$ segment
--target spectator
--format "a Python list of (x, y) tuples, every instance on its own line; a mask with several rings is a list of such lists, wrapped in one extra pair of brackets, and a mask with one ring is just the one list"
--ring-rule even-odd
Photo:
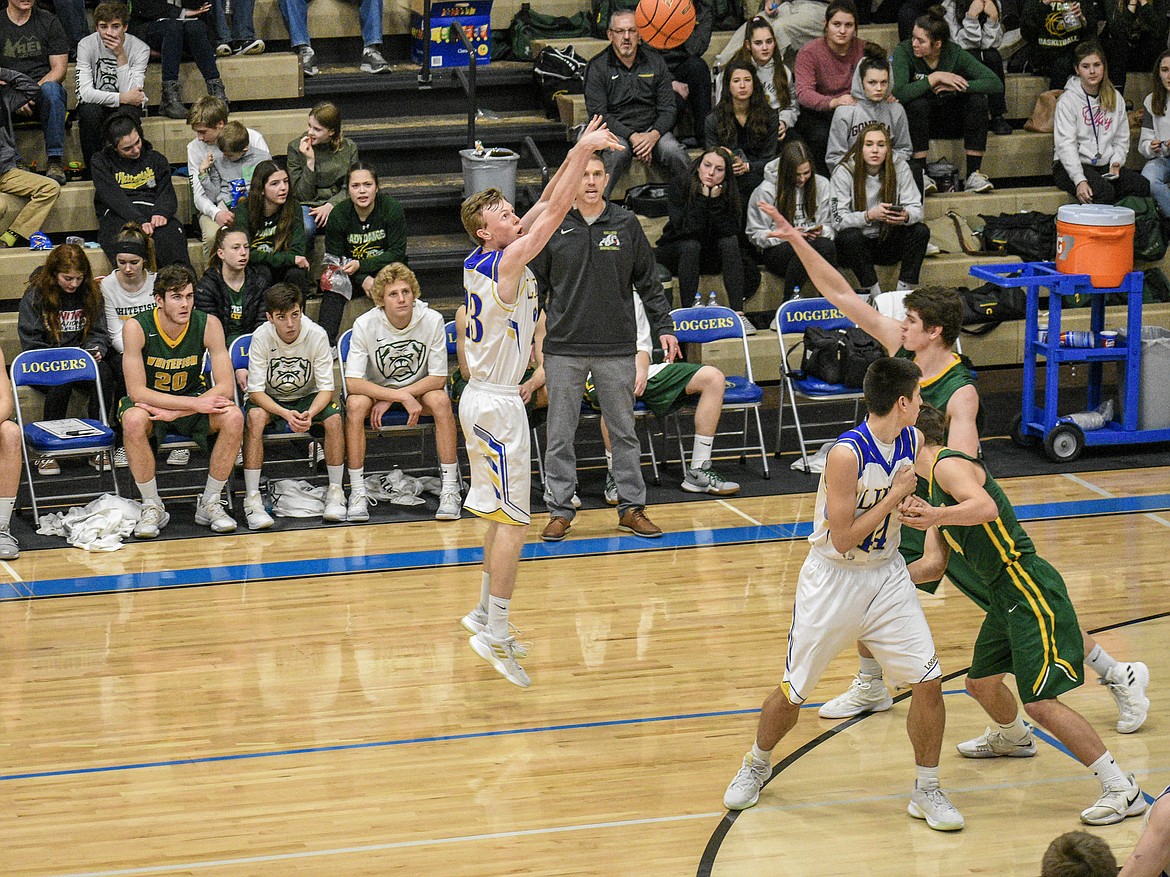
[(144, 86), (150, 50), (146, 43), (127, 32), (129, 13), (127, 6), (117, 0), (105, 0), (95, 10), (96, 30), (77, 44), (77, 114), (83, 160), (88, 170), (93, 155), (103, 147), (102, 129), (106, 120), (118, 110), (134, 118), (140, 118), (147, 101)]
[(1167, 39), (1170, 34), (1170, 0), (1104, 0), (1106, 23), (1100, 37), (1114, 82), (1123, 94), (1128, 72), (1149, 70), (1158, 53), (1167, 47)]
[[(759, 17), (770, 23), (781, 60), (797, 52), (806, 44), (822, 35), (825, 11), (825, 0), (765, 0), (751, 8), (759, 8)], [(716, 58), (716, 69), (723, 69), (737, 51), (747, 32), (746, 28), (742, 27), (733, 34), (727, 45)], [(751, 13), (745, 1), (744, 16), (750, 20)]]
[[(1071, 831), (1063, 834), (1054, 839), (1045, 852), (1041, 864), (1041, 877), (1117, 877), (1118, 871), (1116, 860), (1107, 842), (1103, 839), (1084, 831)], [(1151, 877), (1156, 877), (1158, 872), (1151, 872)]]
[(685, 108), (689, 108), (695, 133), (695, 146), (701, 137), (701, 127), (711, 111), (711, 72), (703, 58), (709, 47), (712, 34), (712, 17), (711, 0), (693, 0), (696, 18), (692, 33), (681, 46), (661, 52), (673, 78), (672, 87), (675, 93), (677, 119), (681, 119)]
[(760, 207), (760, 202), (771, 204), (798, 230), (815, 250), (832, 265), (836, 266), (837, 260), (830, 209), (830, 185), (828, 180), (814, 173), (814, 164), (808, 147), (802, 141), (794, 141), (785, 146), (779, 158), (767, 165), (764, 180), (751, 196), (747, 217), (747, 235), (757, 248), (767, 269), (784, 280), (784, 300), (794, 297), (808, 281), (808, 274), (790, 243), (769, 236), (774, 224)]
[(1069, 3), (1064, 0), (1023, 0), (1021, 10), (1021, 34), (1031, 53), (1033, 70), (1038, 74), (1049, 76), (1049, 89), (1061, 89), (1069, 77), (1076, 74), (1074, 53), (1077, 43), (1096, 36), (1100, 20), (1100, 14), (1096, 0)]
[(16, 560), (19, 556), (19, 544), (10, 532), (10, 523), (21, 478), (22, 440), (20, 429), (15, 420), (15, 399), (4, 356), (0, 351), (0, 474), (0, 544), (0, 560)]
[(28, 242), (29, 237), (41, 228), (59, 197), (61, 187), (57, 182), (23, 169), (20, 155), (16, 147), (12, 118), (12, 109), (23, 105), (39, 93), (38, 85), (29, 77), (7, 67), (0, 67), (0, 143), (0, 192), (27, 199), (27, 203), (21, 208), (6, 231), (0, 235), (0, 249), (10, 248)]
[(1170, 90), (1170, 50), (1166, 50), (1158, 57), (1154, 66), (1152, 93), (1145, 98), (1139, 144), (1139, 153), (1148, 160), (1141, 173), (1150, 184), (1151, 193), (1164, 217), (1170, 217), (1170, 117), (1167, 113)]
[(826, 152), (833, 111), (838, 107), (856, 103), (851, 91), (855, 68), (864, 55), (865, 43), (856, 37), (857, 11), (852, 0), (833, 0), (825, 9), (824, 35), (808, 43), (799, 50), (795, 64), (796, 93), (801, 110), (797, 126), (798, 135), (807, 143), (816, 162), (817, 172), (827, 176), (828, 171), (824, 158)]
[(733, 155), (732, 170), (738, 188), (741, 210), (746, 210), (747, 198), (763, 179), (765, 165), (776, 155), (778, 138), (777, 115), (769, 106), (750, 62), (734, 59), (724, 72), (722, 98), (706, 121), (704, 136), (704, 148), (711, 150), (721, 146)]
[[(765, 18), (758, 16), (749, 22), (747, 36), (741, 49), (733, 56), (733, 60), (745, 60), (751, 62), (769, 105), (778, 115), (778, 139), (783, 142), (789, 129), (794, 127), (799, 116), (799, 106), (796, 102), (792, 77), (786, 65), (776, 55), (776, 44), (771, 27)], [(717, 101), (722, 95), (722, 76), (716, 80)]]
[(40, 92), (21, 105), (9, 108), (18, 116), (37, 119), (43, 130), (48, 163), (45, 175), (61, 186), (66, 182), (63, 159), (67, 100), (63, 83), (67, 70), (70, 42), (59, 20), (49, 12), (34, 7), (34, 0), (9, 0), (4, 14), (0, 16), (0, 64), (32, 78)]
[(872, 296), (881, 292), (874, 266), (901, 263), (897, 290), (911, 289), (918, 284), (920, 270), (930, 236), (928, 227), (924, 224), (921, 197), (907, 163), (893, 153), (887, 131), (882, 123), (870, 122), (862, 129), (843, 162), (836, 167), (831, 178), (831, 210), (838, 254), (842, 265), (852, 270), (862, 288)]
[(216, 54), (221, 57), (231, 55), (258, 55), (264, 53), (266, 47), (264, 41), (256, 36), (254, 25), (254, 0), (234, 0), (231, 5), (231, 21), (229, 26), (224, 0), (213, 0), (215, 33), (217, 39)]
[[(247, 233), (240, 228), (226, 227), (220, 229), (215, 240), (215, 247), (209, 266), (195, 287), (195, 307), (219, 319), (229, 351), (232, 344), (239, 336), (253, 332), (264, 323), (265, 294), (270, 285), (268, 272), (250, 265), (250, 251)], [(241, 390), (245, 388), (247, 380), (247, 369), (238, 369), (235, 374)]]
[[(656, 247), (655, 258), (678, 276), (680, 300), (686, 305), (698, 294), (700, 274), (722, 274), (730, 307), (742, 316), (745, 297), (755, 292), (759, 279), (758, 270), (740, 247), (742, 209), (738, 188), (731, 184), (735, 159), (725, 147), (712, 147), (704, 152), (687, 178), (672, 180), (668, 196), (669, 218)], [(750, 324), (745, 320), (745, 330), (751, 333)]]
[(349, 169), (358, 159), (357, 145), (342, 136), (340, 112), (334, 104), (326, 101), (316, 104), (309, 112), (306, 133), (288, 143), (286, 165), (290, 178), (293, 197), (301, 204), (307, 247), (311, 247), (319, 228), (326, 227), (330, 212), (347, 197), (347, 177)]
[(106, 324), (110, 339), (108, 358), (118, 355), (119, 359), (123, 349), (122, 332), (123, 324), (137, 312), (154, 309), (153, 291), (156, 266), (151, 236), (146, 234), (137, 223), (129, 222), (116, 236), (112, 248), (115, 252), (114, 269), (102, 279), (100, 286), (106, 317)]
[(1117, 877), (1161, 877), (1170, 871), (1170, 793), (1169, 786), (1156, 799), (1148, 815), (1145, 827), (1134, 850), (1120, 871)]
[[(395, 198), (378, 190), (379, 180), (376, 171), (368, 165), (357, 161), (348, 173), (348, 198), (338, 205), (327, 228), (325, 252), (340, 260), (341, 270), (350, 276), (354, 290), (360, 288), (367, 296), (371, 294), (376, 277), (383, 268), (392, 263), (406, 263), (406, 222), (403, 209)], [(323, 292), (320, 313), (320, 323), (327, 333), (331, 344), (335, 342), (342, 320), (346, 299), (335, 291)]]
[(75, 59), (77, 47), (81, 40), (90, 34), (89, 25), (86, 10), (85, 0), (52, 0), (51, 5), (53, 11), (62, 25), (68, 37), (70, 45), (70, 60)]
[(187, 244), (184, 230), (177, 216), (177, 197), (171, 181), (169, 162), (145, 140), (140, 121), (128, 115), (116, 114), (106, 123), (106, 147), (93, 157), (92, 170), (95, 209), (100, 223), (99, 240), (111, 264), (115, 263), (116, 251), (113, 247), (114, 238), (126, 222), (137, 222), (153, 240), (156, 256), (161, 266), (188, 262)]
[(261, 163), (255, 168), (248, 197), (236, 207), (234, 227), (244, 230), (250, 239), (252, 264), (268, 269), (269, 284), (279, 282), (291, 283), (305, 290), (309, 285), (309, 261), (306, 255), (304, 230), (297, 201), (289, 195), (288, 174), (270, 160)]
[[(382, 25), (383, 13), (383, 0), (360, 0), (359, 11), (362, 38), (364, 46), (360, 70), (366, 74), (387, 73), (390, 69), (381, 52), (383, 37)], [(314, 76), (319, 72), (314, 51), (311, 46), (307, 22), (307, 9), (309, 0), (277, 0), (281, 15), (289, 32), (292, 48), (297, 54), (305, 76)]]
[(890, 64), (883, 50), (875, 45), (869, 44), (854, 76), (851, 93), (855, 103), (838, 107), (833, 114), (825, 159), (829, 168), (835, 168), (852, 146), (857, 134), (866, 123), (874, 121), (884, 123), (889, 130), (895, 154), (908, 161), (912, 154), (911, 137), (906, 112), (900, 103), (890, 100)]
[(169, 118), (184, 119), (188, 114), (187, 108), (182, 104), (179, 78), (180, 64), (185, 54), (190, 54), (204, 79), (208, 94), (217, 97), (227, 104), (227, 96), (216, 62), (215, 49), (201, 17), (211, 10), (210, 1), (194, 10), (171, 4), (168, 0), (138, 0), (131, 7), (131, 30), (142, 38), (154, 50), (160, 52), (162, 68), (162, 101), (160, 112)]
[[(187, 123), (196, 135), (187, 145), (187, 166), (195, 207), (198, 214), (204, 252), (209, 258), (218, 228), (232, 225), (234, 218), (234, 210), (247, 192), (256, 165), (272, 156), (262, 133), (245, 127), (246, 143), (237, 128), (231, 142), (238, 150), (233, 152), (234, 161), (226, 159), (218, 141), (228, 123), (229, 110), (226, 103), (214, 96), (208, 95), (196, 100), (187, 115)], [(213, 173), (220, 182), (208, 187)], [(204, 168), (208, 177), (204, 180)], [(238, 181), (233, 188), (232, 180)]]
[[(991, 70), (1001, 83), (1006, 83), (1003, 58), (999, 50), (1003, 40), (1003, 30), (999, 0), (942, 0), (952, 40)], [(1005, 93), (1001, 92), (988, 94), (988, 106), (990, 119), (989, 128), (991, 132), (1002, 136), (1011, 134), (1012, 128), (1005, 118), (1006, 108)]]
[[(962, 135), (966, 154), (966, 191), (981, 193), (995, 188), (980, 169), (986, 147), (989, 121), (987, 95), (1003, 92), (1004, 84), (991, 70), (953, 42), (941, 6), (935, 6), (917, 19), (910, 40), (899, 44), (892, 56), (893, 94), (904, 106), (909, 125), (913, 152), (911, 162), (916, 182), (924, 170), (931, 138), (950, 138)], [(926, 194), (935, 189), (933, 182), (923, 175), (921, 191)]]
[(1123, 96), (1111, 83), (1103, 51), (1096, 40), (1078, 44), (1075, 51), (1076, 76), (1070, 78), (1057, 103), (1054, 118), (1054, 184), (1083, 203), (1114, 204), (1120, 199), (1130, 195), (1147, 196), (1151, 193), (1148, 180), (1140, 174), (1124, 167), (1129, 151), (1130, 130)]
[(611, 45), (592, 59), (587, 66), (585, 92), (587, 109), (590, 116), (602, 116), (608, 127), (626, 148), (606, 151), (603, 156), (609, 180), (606, 196), (635, 159), (646, 165), (656, 163), (665, 168), (668, 178), (685, 177), (691, 164), (686, 151), (672, 133), (677, 113), (669, 68), (658, 52), (639, 50), (639, 37), (632, 10), (617, 10), (611, 17), (607, 33)]
[[(83, 249), (76, 244), (63, 244), (53, 249), (42, 267), (34, 271), (19, 307), (18, 334), (22, 350), (69, 347), (85, 348), (98, 364), (104, 390), (108, 393), (112, 388), (108, 366), (103, 358), (110, 345), (101, 295)], [(35, 388), (44, 395), (44, 420), (65, 419), (68, 415), (68, 406), (74, 391), (88, 397), (88, 416), (96, 420), (101, 416), (94, 383), (87, 381)], [(58, 460), (43, 456), (34, 463), (40, 475), (58, 475), (61, 471)]]

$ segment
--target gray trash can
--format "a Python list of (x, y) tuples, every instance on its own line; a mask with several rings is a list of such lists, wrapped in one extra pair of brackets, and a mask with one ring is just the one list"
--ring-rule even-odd
[[(1138, 429), (1142, 430), (1170, 428), (1170, 330), (1156, 326), (1146, 326), (1141, 329), (1141, 365), (1139, 391)], [(1125, 399), (1124, 371), (1122, 377), (1122, 398)]]
[(488, 148), (483, 150), (469, 149), (460, 150), (464, 179), (464, 199), (486, 189), (494, 187), (500, 189), (510, 203), (515, 204), (516, 176), (519, 154), (511, 150), (502, 148)]

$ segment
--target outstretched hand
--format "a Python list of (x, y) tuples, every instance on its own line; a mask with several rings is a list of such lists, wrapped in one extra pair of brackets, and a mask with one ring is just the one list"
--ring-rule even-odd
[(617, 137), (609, 130), (601, 116), (593, 116), (577, 144), (592, 152), (610, 149), (621, 150), (625, 148)]
[(793, 241), (802, 237), (801, 233), (784, 217), (774, 205), (761, 201), (757, 206), (773, 221), (774, 230), (768, 233), (768, 237), (782, 240)]

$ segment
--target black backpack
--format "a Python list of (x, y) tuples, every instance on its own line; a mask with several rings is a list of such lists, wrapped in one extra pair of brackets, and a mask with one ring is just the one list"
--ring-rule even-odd
[(533, 72), (535, 83), (546, 111), (555, 113), (557, 106), (557, 94), (584, 94), (586, 62), (570, 45), (563, 50), (550, 46), (542, 50), (534, 65)]
[(985, 222), (982, 234), (983, 249), (990, 253), (1000, 252), (1015, 255), (1028, 262), (1052, 261), (1056, 255), (1056, 215), (1033, 211), (1006, 213), (995, 216), (980, 215)]
[(801, 371), (805, 377), (813, 377), (830, 384), (838, 384), (852, 388), (858, 388), (862, 386), (866, 371), (872, 362), (886, 356), (886, 352), (879, 342), (863, 330), (857, 327), (827, 330), (817, 326), (810, 326), (805, 329), (803, 338), (804, 350)]
[(1026, 293), (1022, 287), (1003, 287), (988, 283), (973, 289), (961, 288), (957, 290), (961, 296), (963, 308), (962, 325), (965, 327), (975, 325), (982, 327), (974, 331), (963, 329), (969, 334), (984, 334), (1004, 321), (1025, 319), (1027, 306)]

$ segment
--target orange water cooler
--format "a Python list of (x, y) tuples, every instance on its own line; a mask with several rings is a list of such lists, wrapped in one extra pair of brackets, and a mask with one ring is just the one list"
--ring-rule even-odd
[(1057, 246), (1055, 264), (1057, 271), (1067, 274), (1085, 274), (1090, 276), (1092, 285), (1098, 288), (1114, 288), (1119, 286), (1134, 266), (1133, 250), (1135, 215), (1132, 209), (1107, 205), (1061, 205), (1057, 215)]

